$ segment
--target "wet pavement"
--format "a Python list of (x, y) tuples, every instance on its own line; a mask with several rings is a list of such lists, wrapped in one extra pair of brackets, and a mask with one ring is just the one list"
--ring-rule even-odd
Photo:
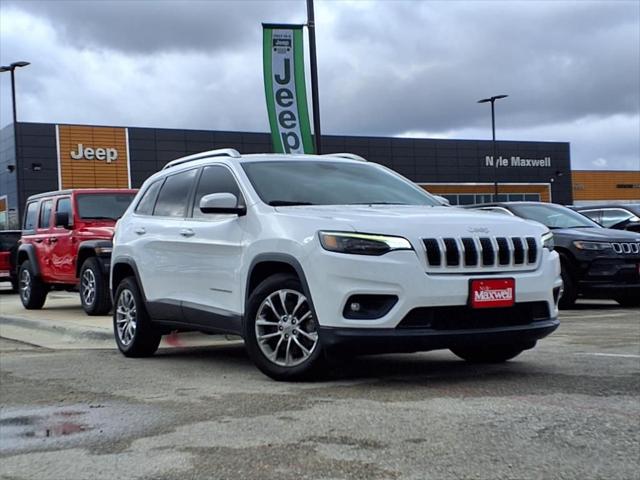
[(166, 349), (150, 359), (126, 359), (114, 350), (67, 349), (58, 351), (0, 338), (0, 477), (10, 479), (159, 479), (254, 478), (258, 479), (341, 478), (482, 479), (595, 478), (640, 479), (640, 311), (620, 308), (611, 303), (589, 302), (563, 314), (561, 328), (531, 351), (504, 365), (470, 366), (446, 352), (359, 358), (334, 368), (322, 381), (289, 384), (272, 382), (253, 367), (242, 347), (232, 345)]

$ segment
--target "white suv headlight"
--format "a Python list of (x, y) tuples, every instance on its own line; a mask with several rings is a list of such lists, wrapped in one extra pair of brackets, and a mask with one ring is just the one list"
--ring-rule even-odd
[(329, 251), (343, 253), (365, 255), (382, 255), (391, 251), (398, 250), (414, 250), (408, 240), (402, 237), (359, 233), (343, 232), (321, 232), (319, 234), (320, 241), (323, 248)]
[(542, 242), (543, 248), (545, 248), (551, 251), (555, 250), (554, 249), (554, 240), (553, 235), (551, 231), (548, 231), (542, 235)]

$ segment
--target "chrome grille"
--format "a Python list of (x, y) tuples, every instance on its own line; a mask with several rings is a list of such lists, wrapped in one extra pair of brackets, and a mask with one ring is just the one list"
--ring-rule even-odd
[(479, 270), (483, 271), (490, 270), (496, 271), (523, 270), (535, 268), (538, 262), (540, 247), (534, 237), (450, 237), (428, 238), (422, 239), (426, 252), (427, 270), (434, 271), (450, 272)]
[(636, 254), (640, 253), (640, 242), (634, 243), (636, 242), (612, 242), (611, 244), (613, 249), (615, 253), (622, 254)]

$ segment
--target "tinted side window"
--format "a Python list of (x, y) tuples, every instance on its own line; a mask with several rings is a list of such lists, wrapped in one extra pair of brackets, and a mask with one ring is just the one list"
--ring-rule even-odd
[(67, 213), (69, 220), (70, 224), (73, 224), (73, 218), (71, 206), (71, 199), (67, 197), (68, 198), (62, 198), (58, 200), (56, 208), (56, 213)]
[(602, 224), (602, 211), (600, 210), (591, 210), (587, 211), (580, 211), (580, 213), (586, 216), (596, 222)]
[(205, 215), (200, 211), (199, 206), (201, 198), (205, 195), (216, 193), (233, 193), (238, 199), (240, 205), (244, 203), (238, 186), (232, 174), (227, 168), (220, 166), (210, 166), (204, 168), (196, 192), (194, 200), (193, 217), (204, 217)]
[(28, 204), (26, 211), (24, 224), (23, 226), (24, 230), (34, 230), (36, 226), (38, 207), (38, 202), (33, 202)]
[(160, 188), (162, 185), (162, 180), (158, 180), (149, 186), (142, 196), (135, 210), (136, 213), (143, 215), (152, 215), (153, 211)]
[(51, 218), (52, 204), (52, 200), (46, 200), (41, 203), (40, 215), (38, 225), (39, 228), (50, 228)]
[(620, 209), (609, 209), (603, 211), (602, 216), (602, 225), (605, 227), (610, 227), (618, 224), (632, 217), (632, 215), (624, 210)]
[(197, 170), (193, 169), (167, 177), (159, 193), (153, 215), (158, 216), (185, 217), (186, 213), (189, 197)]

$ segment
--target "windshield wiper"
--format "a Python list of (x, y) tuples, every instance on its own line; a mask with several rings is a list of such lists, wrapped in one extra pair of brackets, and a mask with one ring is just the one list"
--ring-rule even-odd
[(273, 200), (268, 202), (268, 205), (273, 206), (290, 206), (309, 205), (314, 205), (313, 203), (309, 202), (290, 201), (282, 200)]

